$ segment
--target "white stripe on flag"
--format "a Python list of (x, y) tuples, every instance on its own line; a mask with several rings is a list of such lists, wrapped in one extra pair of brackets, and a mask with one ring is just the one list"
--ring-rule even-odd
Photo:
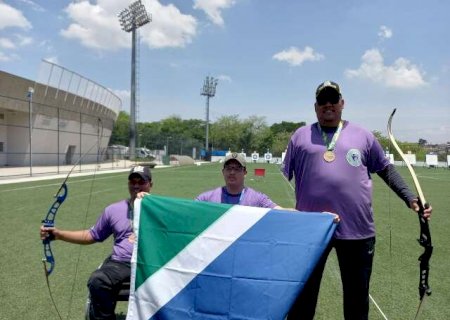
[(248, 230), (266, 214), (271, 209), (265, 208), (259, 208), (236, 205), (232, 207), (214, 223), (195, 239), (175, 257), (143, 283), (135, 293), (135, 299), (139, 301), (139, 310), (135, 310), (137, 315), (138, 313), (142, 319), (149, 319), (163, 306), (179, 293), (189, 282), (201, 272), (233, 243), (237, 239)]

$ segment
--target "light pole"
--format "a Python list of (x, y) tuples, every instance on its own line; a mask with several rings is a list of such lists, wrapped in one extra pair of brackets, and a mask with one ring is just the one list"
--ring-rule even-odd
[(136, 142), (136, 30), (140, 27), (152, 21), (151, 18), (146, 11), (144, 5), (143, 5), (140, 0), (132, 3), (118, 14), (120, 23), (124, 31), (132, 33), (132, 51), (131, 70), (130, 115), (130, 159), (136, 156), (135, 150)]
[(203, 89), (202, 87), (201, 95), (206, 96), (206, 127), (205, 148), (206, 156), (208, 155), (209, 145), (208, 138), (209, 140), (209, 100), (210, 98), (215, 96), (216, 88), (216, 87), (218, 83), (218, 79), (215, 79), (212, 77), (207, 76), (204, 82)]
[(29, 103), (29, 162), (30, 176), (32, 176), (32, 168), (33, 164), (32, 155), (32, 98), (34, 93), (34, 89), (33, 87), (29, 87), (28, 90), (27, 95)]

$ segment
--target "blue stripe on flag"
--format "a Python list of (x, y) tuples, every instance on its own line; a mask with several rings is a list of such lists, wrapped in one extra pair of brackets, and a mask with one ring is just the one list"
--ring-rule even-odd
[(198, 275), (177, 295), (150, 318), (153, 319), (284, 319), (291, 305), (303, 286), (330, 240), (335, 229), (332, 216), (328, 214), (295, 212), (278, 210), (272, 210), (236, 241)]

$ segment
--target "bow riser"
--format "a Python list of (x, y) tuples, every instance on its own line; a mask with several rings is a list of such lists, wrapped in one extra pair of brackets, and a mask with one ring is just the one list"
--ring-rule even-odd
[(425, 294), (429, 296), (432, 292), (430, 287), (428, 283), (429, 271), (429, 263), (433, 250), (428, 222), (423, 215), (423, 208), (427, 208), (430, 206), (426, 202), (424, 206), (420, 205), (420, 209), (418, 214), (419, 218), (420, 226), (420, 236), (418, 240), (419, 245), (423, 247), (424, 251), (418, 259), (420, 262), (420, 267), (419, 292), (420, 299), (424, 299), (423, 298)]
[[(67, 196), (68, 190), (66, 183), (64, 181), (57, 193), (55, 197), (56, 199), (51, 206), (48, 211), (46, 217), (42, 221), (43, 226), (49, 228), (54, 227), (55, 223), (55, 218), (58, 210), (61, 205), (65, 200)], [(50, 243), (54, 240), (54, 237), (51, 233), (48, 237), (42, 240), (43, 245), (44, 249), (44, 258), (42, 259), (47, 278), (52, 272), (55, 266), (55, 260), (52, 252)], [(48, 263), (50, 266), (48, 269)]]

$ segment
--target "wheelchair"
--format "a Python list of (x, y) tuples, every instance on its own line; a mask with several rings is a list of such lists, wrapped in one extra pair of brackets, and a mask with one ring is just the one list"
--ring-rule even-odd
[[(124, 282), (122, 285), (120, 290), (116, 298), (116, 300), (114, 306), (115, 306), (118, 301), (127, 301), (129, 300), (130, 288), (130, 282)], [(90, 305), (91, 303), (90, 294), (88, 291), (88, 294), (85, 306), (85, 320), (90, 320), (89, 313)], [(98, 268), (99, 268), (103, 265), (101, 263)]]

